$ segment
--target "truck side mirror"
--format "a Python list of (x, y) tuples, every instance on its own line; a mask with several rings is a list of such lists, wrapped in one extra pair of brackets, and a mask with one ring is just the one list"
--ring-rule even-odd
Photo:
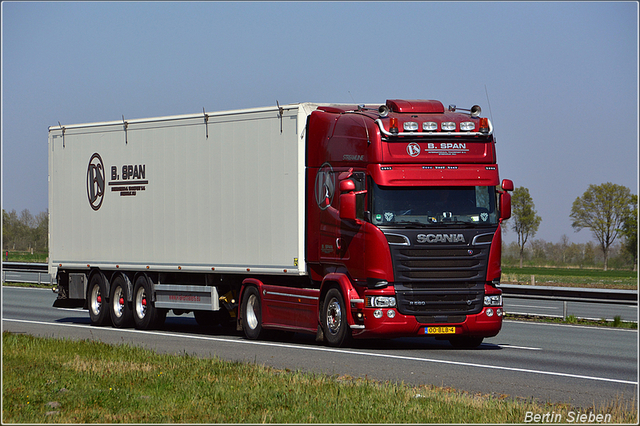
[(339, 185), (340, 192), (344, 192), (339, 195), (339, 216), (341, 219), (352, 220), (356, 220), (356, 195), (353, 191), (355, 190), (355, 184), (353, 180), (347, 179), (341, 181)]
[(501, 193), (500, 196), (500, 216), (502, 220), (506, 220), (510, 218), (511, 216), (511, 197), (510, 193), (506, 192)]
[(514, 190), (514, 186), (513, 181), (512, 181), (508, 179), (503, 179), (501, 185), (502, 189), (505, 191), (512, 191)]

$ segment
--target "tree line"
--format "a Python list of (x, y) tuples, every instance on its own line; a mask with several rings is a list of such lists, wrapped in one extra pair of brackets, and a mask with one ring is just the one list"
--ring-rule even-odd
[(48, 210), (40, 213), (34, 216), (26, 209), (22, 210), (19, 215), (15, 210), (8, 212), (2, 209), (2, 246), (3, 252), (7, 250), (12, 251), (23, 251), (44, 252), (48, 252)]
[[(529, 242), (529, 257), (548, 259), (548, 255), (540, 256), (546, 252), (562, 253), (563, 263), (583, 264), (587, 261), (590, 266), (595, 261), (597, 252), (602, 255), (602, 264), (605, 271), (609, 269), (609, 261), (615, 248), (616, 256), (627, 256), (631, 261), (633, 270), (637, 271), (638, 248), (637, 235), (638, 197), (630, 192), (630, 188), (611, 183), (605, 183), (600, 185), (590, 185), (586, 191), (573, 202), (571, 211), (572, 227), (578, 231), (582, 229), (590, 229), (597, 242), (598, 250), (594, 251), (593, 242), (580, 246), (569, 244), (567, 236), (563, 234), (559, 247), (544, 248), (546, 243), (533, 239), (542, 220), (537, 214), (533, 200), (526, 187), (518, 187), (512, 193), (512, 216), (506, 223), (506, 228), (511, 228), (517, 235), (516, 247), (511, 247), (512, 251), (517, 247), (520, 267), (524, 264), (526, 243)], [(558, 256), (551, 256), (558, 262)], [(613, 244), (617, 242), (619, 247)]]

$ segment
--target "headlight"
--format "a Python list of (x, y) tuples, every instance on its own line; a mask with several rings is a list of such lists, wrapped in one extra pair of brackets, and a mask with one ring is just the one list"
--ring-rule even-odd
[(460, 130), (463, 131), (471, 131), (475, 129), (475, 122), (462, 122), (460, 125)]
[(424, 122), (423, 125), (423, 131), (436, 131), (438, 127), (436, 122)]
[(455, 122), (443, 122), (441, 125), (441, 129), (444, 131), (454, 131), (456, 130), (456, 126)]
[(366, 307), (386, 308), (396, 307), (396, 301), (395, 297), (391, 296), (367, 296), (367, 302)]
[(414, 131), (418, 130), (418, 123), (416, 122), (405, 122), (403, 125), (403, 129), (406, 131)]
[(502, 295), (486, 295), (484, 298), (484, 306), (502, 306)]

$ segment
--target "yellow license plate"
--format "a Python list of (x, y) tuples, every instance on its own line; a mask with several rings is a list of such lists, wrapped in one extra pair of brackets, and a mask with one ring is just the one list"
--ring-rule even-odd
[(454, 327), (426, 327), (425, 330), (425, 334), (455, 334), (456, 332), (456, 328)]

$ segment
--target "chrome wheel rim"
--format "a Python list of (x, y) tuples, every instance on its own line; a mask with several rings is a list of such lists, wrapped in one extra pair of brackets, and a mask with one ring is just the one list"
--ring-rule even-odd
[(340, 330), (342, 317), (340, 304), (336, 298), (332, 298), (327, 306), (326, 314), (326, 323), (328, 329), (332, 334), (336, 334)]
[(256, 313), (256, 306), (258, 302), (259, 304), (257, 297), (253, 294), (251, 294), (248, 299), (246, 311), (246, 322), (250, 329), (255, 330), (258, 325), (258, 319)]
[(100, 314), (102, 307), (102, 297), (99, 285), (95, 285), (92, 289), (91, 296), (91, 309), (94, 315), (98, 316)]
[(114, 293), (113, 310), (115, 315), (119, 318), (122, 316), (124, 307), (124, 293), (122, 287), (121, 288), (120, 286), (115, 289)]
[(146, 303), (147, 305), (146, 293), (144, 289), (145, 288), (140, 288), (136, 294), (135, 308), (138, 318), (144, 318), (146, 314), (146, 308), (147, 310)]

